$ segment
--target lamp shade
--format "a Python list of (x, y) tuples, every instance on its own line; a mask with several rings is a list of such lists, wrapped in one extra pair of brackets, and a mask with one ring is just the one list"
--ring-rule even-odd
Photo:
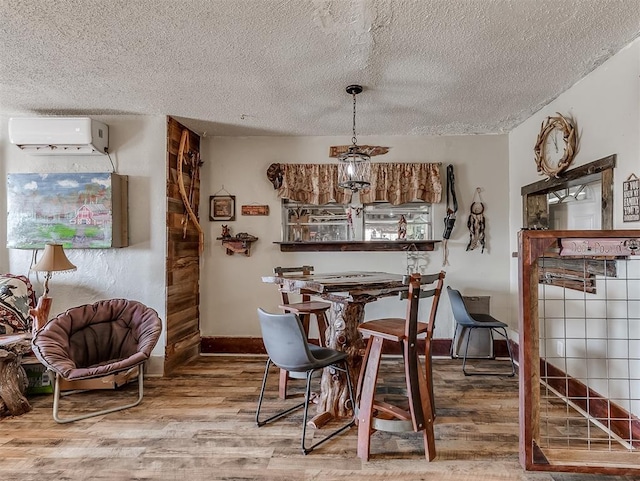
[(46, 244), (45, 247), (44, 252), (41, 258), (35, 265), (31, 267), (31, 270), (43, 272), (51, 272), (74, 271), (76, 270), (76, 266), (69, 261), (64, 252), (62, 244)]

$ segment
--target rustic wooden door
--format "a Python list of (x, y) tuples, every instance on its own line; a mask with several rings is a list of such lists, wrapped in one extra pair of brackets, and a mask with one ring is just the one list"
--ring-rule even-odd
[(198, 216), (199, 208), (199, 191), (200, 187), (199, 170), (194, 159), (199, 161), (200, 145), (200, 137), (169, 116), (167, 122), (167, 240), (166, 279), (167, 296), (166, 301), (166, 341), (164, 373), (168, 374), (176, 367), (186, 363), (197, 357), (200, 351), (199, 308), (200, 232), (194, 222), (189, 217), (180, 192), (178, 158), (181, 140), (184, 130), (188, 132), (188, 148), (185, 157), (190, 160), (182, 165), (182, 178), (184, 188), (188, 195), (193, 212)]

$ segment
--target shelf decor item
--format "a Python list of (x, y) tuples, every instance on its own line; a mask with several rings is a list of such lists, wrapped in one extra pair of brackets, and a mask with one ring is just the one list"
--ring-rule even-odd
[(222, 232), (220, 237), (217, 237), (217, 240), (220, 240), (222, 245), (226, 250), (226, 255), (232, 255), (235, 253), (239, 253), (249, 257), (252, 243), (258, 240), (258, 237), (242, 232), (232, 237), (229, 227), (226, 225), (222, 225)]
[(405, 240), (406, 239), (407, 227), (407, 223), (406, 219), (404, 215), (401, 215), (399, 220), (398, 223), (398, 235), (397, 239), (401, 240)]

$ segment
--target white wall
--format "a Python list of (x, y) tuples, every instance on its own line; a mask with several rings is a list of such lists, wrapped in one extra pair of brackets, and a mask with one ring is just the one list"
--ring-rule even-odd
[[(517, 251), (517, 234), (522, 225), (521, 187), (541, 179), (536, 172), (533, 149), (541, 124), (545, 118), (558, 112), (564, 115), (572, 115), (577, 122), (580, 135), (579, 151), (570, 169), (613, 154), (618, 155), (614, 173), (614, 229), (640, 229), (640, 222), (622, 222), (622, 183), (631, 173), (640, 174), (640, 38), (610, 59), (511, 132), (509, 136), (510, 234), (510, 250)], [(554, 363), (567, 369), (570, 375), (585, 379), (587, 365), (592, 372), (600, 372), (600, 378), (589, 385), (598, 392), (616, 398), (617, 403), (637, 414), (640, 410), (640, 402), (628, 403), (630, 385), (639, 390), (640, 384), (637, 380), (620, 388), (606, 379), (607, 375), (613, 379), (638, 378), (626, 365), (605, 361), (600, 351), (594, 349), (582, 366), (563, 361)], [(627, 339), (630, 333), (626, 324), (620, 325), (608, 300), (609, 312), (603, 318), (590, 311), (581, 319), (571, 319), (571, 328), (561, 332), (561, 336), (575, 339), (566, 343), (567, 356), (577, 349), (584, 351), (585, 340), (580, 341), (580, 335), (591, 338), (597, 327), (601, 327), (607, 332), (604, 337)], [(518, 313), (518, 259), (511, 259), (511, 271), (512, 313)], [(582, 296), (567, 291), (568, 300), (562, 302), (560, 308), (572, 311), (579, 309), (583, 302)], [(598, 295), (588, 295), (590, 306), (597, 306), (605, 287), (614, 284), (613, 279), (598, 278), (596, 282), (601, 288)], [(560, 334), (553, 332), (552, 324), (557, 331), (559, 321), (547, 304), (545, 313), (554, 320), (546, 329), (551, 340)], [(545, 292), (547, 299), (563, 296), (560, 288), (548, 287)], [(554, 341), (545, 346), (555, 356), (556, 346)], [(616, 293), (608, 287), (609, 299), (615, 298)], [(594, 345), (598, 342), (592, 339)]]
[[(206, 245), (201, 273), (201, 331), (203, 336), (260, 337), (255, 311), (258, 306), (276, 312), (279, 296), (275, 285), (261, 283), (261, 276), (270, 275), (274, 266), (312, 264), (318, 273), (352, 270), (376, 270), (402, 274), (406, 272), (406, 258), (404, 253), (329, 252), (317, 253), (282, 253), (274, 242), (281, 240), (281, 218), (280, 201), (265, 174), (270, 163), (322, 163), (336, 161), (328, 158), (329, 146), (348, 143), (349, 139), (342, 137), (255, 137), (241, 138), (220, 137), (202, 140), (202, 155), (201, 217), (205, 231)], [(442, 162), (443, 183), (446, 165), (454, 163), (460, 209), (450, 246), (450, 265), (447, 269), (446, 283), (460, 289), (466, 295), (491, 295), (493, 315), (508, 321), (509, 264), (508, 221), (508, 180), (507, 137), (503, 135), (490, 136), (420, 137), (411, 136), (358, 138), (361, 144), (390, 146), (390, 153), (373, 160), (385, 162)], [(222, 222), (207, 222), (209, 196), (218, 193), (222, 188), (236, 197), (236, 221), (228, 223), (233, 234), (247, 232), (260, 238), (253, 245), (250, 258), (238, 254), (228, 257), (216, 237), (220, 236)], [(479, 250), (465, 252), (468, 239), (467, 218), (475, 187), (481, 187), (486, 209), (488, 250), (482, 255)], [(394, 296), (369, 304), (365, 311), (366, 319), (391, 315), (404, 316), (404, 306)], [(451, 338), (453, 330), (448, 298), (443, 295), (435, 337)], [(253, 203), (270, 205), (270, 215), (266, 217), (242, 217), (239, 206)], [(434, 236), (440, 240), (442, 235), (445, 201), (443, 189), (443, 202), (435, 207)], [(438, 272), (442, 267), (442, 249), (439, 245), (429, 256), (428, 272)]]
[[(51, 316), (74, 306), (109, 298), (126, 298), (138, 300), (155, 309), (165, 322), (166, 192), (166, 118), (162, 116), (93, 116), (109, 126), (110, 150), (117, 173), (129, 176), (129, 247), (117, 249), (68, 249), (66, 253), (71, 262), (77, 266), (77, 271), (55, 275), (50, 282), (50, 294), (53, 299)], [(8, 141), (7, 128), (8, 116), (0, 116), (0, 165), (3, 173), (90, 172), (110, 172), (112, 168), (107, 156), (34, 156), (26, 154)], [(0, 249), (0, 267), (2, 271), (29, 276), (38, 294), (42, 293), (42, 278), (29, 271), (32, 255), (32, 250)], [(153, 353), (154, 357), (164, 357), (165, 338), (164, 333)], [(6, 181), (1, 186), (0, 202), (6, 213)], [(0, 222), (1, 245), (6, 246), (6, 222)]]
[[(564, 115), (572, 115), (577, 123), (579, 134), (579, 150), (570, 169), (613, 154), (617, 154), (617, 163), (614, 172), (614, 229), (640, 229), (640, 222), (622, 222), (622, 183), (632, 172), (639, 176), (640, 168), (640, 39), (637, 39), (552, 102), (510, 132), (508, 139), (509, 149), (509, 197), (510, 223), (509, 232), (510, 250), (514, 252), (518, 250), (517, 234), (523, 225), (521, 187), (544, 178), (537, 174), (533, 150), (540, 127), (545, 118), (558, 112)], [(512, 318), (517, 318), (518, 306), (518, 262), (516, 258), (511, 258), (511, 304)]]
[[(558, 112), (564, 115), (572, 115), (576, 121), (580, 135), (578, 152), (570, 169), (594, 161), (612, 154), (617, 154), (617, 163), (614, 172), (614, 229), (631, 229), (640, 228), (640, 222), (622, 223), (622, 182), (632, 173), (640, 174), (640, 40), (637, 39), (552, 102), (509, 133), (510, 236), (511, 250), (517, 251), (517, 233), (522, 226), (522, 206), (520, 187), (545, 178), (537, 174), (533, 149), (541, 124), (547, 116), (554, 115)], [(517, 260), (513, 260), (512, 266), (517, 266)]]

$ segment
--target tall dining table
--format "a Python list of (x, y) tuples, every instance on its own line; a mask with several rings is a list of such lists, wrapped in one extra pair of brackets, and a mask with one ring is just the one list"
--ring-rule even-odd
[[(277, 284), (280, 288), (290, 292), (304, 292), (316, 295), (331, 302), (326, 337), (327, 347), (347, 352), (349, 361), (351, 378), (355, 384), (358, 376), (365, 344), (357, 328), (364, 319), (364, 309), (366, 304), (382, 297), (392, 296), (407, 288), (402, 275), (383, 272), (367, 272), (318, 273), (306, 275), (294, 274), (275, 275), (262, 277), (262, 282)], [(338, 373), (326, 368), (322, 374), (320, 394), (317, 407), (318, 413), (315, 419), (321, 424), (321, 419), (349, 416), (353, 406), (348, 405), (349, 395), (345, 380)]]

